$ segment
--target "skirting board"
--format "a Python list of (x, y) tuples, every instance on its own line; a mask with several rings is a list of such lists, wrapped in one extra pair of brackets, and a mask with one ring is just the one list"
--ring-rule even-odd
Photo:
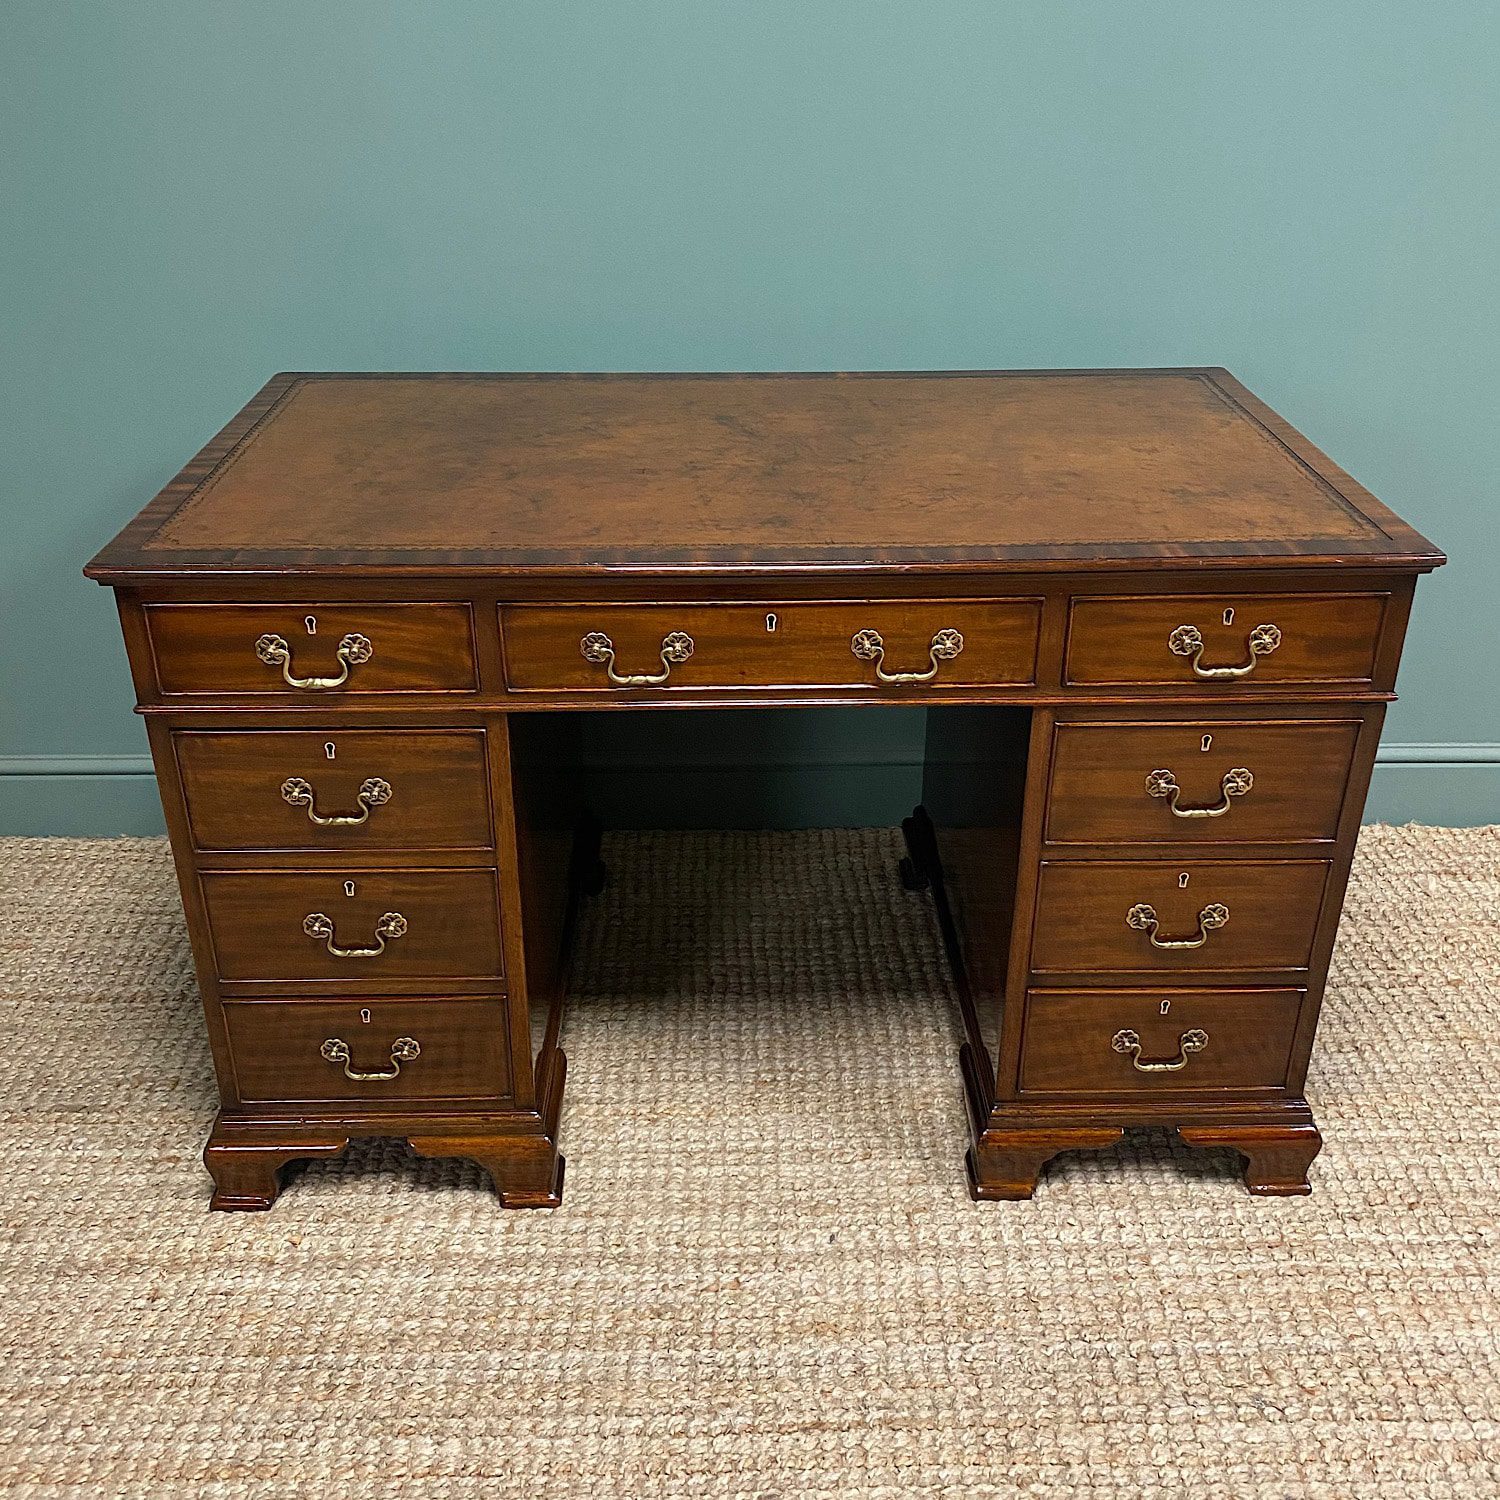
[[(894, 826), (920, 797), (921, 761), (904, 755), (854, 762), (841, 758), (744, 764), (660, 764), (645, 778), (637, 764), (599, 765), (591, 771), (591, 796), (607, 823), (619, 826), (811, 827), (815, 826)], [(161, 834), (165, 829), (149, 760), (144, 757), (0, 757), (0, 836), (108, 836)], [(1366, 811), (1366, 821), (1456, 826), (1500, 823), (1500, 744), (1393, 744), (1381, 746)]]

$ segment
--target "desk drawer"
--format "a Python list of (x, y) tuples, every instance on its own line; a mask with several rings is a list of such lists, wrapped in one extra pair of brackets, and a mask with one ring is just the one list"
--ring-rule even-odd
[(272, 695), (290, 698), (327, 699), (373, 694), (474, 691), (477, 685), (471, 610), (462, 603), (375, 604), (347, 603), (261, 605), (201, 604), (148, 605), (145, 614), (160, 691), (168, 695)]
[(1308, 965), (1330, 864), (1326, 861), (1248, 861), (1220, 862), (1182, 861), (1044, 861), (1041, 867), (1032, 962), (1034, 972), (1141, 972), (1155, 974), (1190, 971), (1301, 969)]
[(289, 981), (325, 980), (352, 983), (401, 978), (492, 978), (503, 973), (495, 872), (487, 869), (350, 870), (301, 872), (219, 871), (199, 875), (219, 974), (224, 980)]
[(1064, 681), (1077, 686), (1152, 685), (1200, 688), (1203, 692), (1230, 693), (1293, 685), (1339, 684), (1365, 686), (1371, 684), (1387, 594), (1178, 595), (1149, 597), (1082, 597), (1072, 601)]
[(659, 692), (673, 688), (833, 687), (920, 693), (963, 687), (1025, 685), (1034, 681), (1040, 602), (1031, 600), (889, 600), (865, 603), (782, 603), (714, 605), (503, 606), (501, 616), (509, 687), (522, 690)]
[(508, 1013), (505, 1000), (463, 999), (401, 1001), (373, 1000), (230, 1002), (223, 1007), (239, 1097), (242, 1103), (395, 1103), (443, 1100), (499, 1100), (513, 1094), (509, 1060)]
[(210, 732), (177, 730), (172, 736), (195, 846), (206, 850), (407, 849), (488, 849), (492, 843), (487, 764), (483, 731), (342, 730)]
[(1335, 838), (1360, 725), (1357, 720), (1108, 722), (1088, 721), (1056, 725), (1045, 837), (1052, 843), (1284, 842)]
[(1022, 1094), (1059, 1093), (1096, 1095), (1171, 1094), (1196, 1090), (1275, 1091), (1285, 1087), (1303, 994), (1301, 990), (1158, 991), (1030, 991), (1027, 997), (1019, 1080)]

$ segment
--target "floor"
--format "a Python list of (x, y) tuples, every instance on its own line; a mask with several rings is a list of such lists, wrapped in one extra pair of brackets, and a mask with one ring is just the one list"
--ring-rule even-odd
[(580, 991), (568, 1020), (567, 1198), (555, 1213), (502, 1213), (477, 1171), (379, 1144), (299, 1173), (270, 1215), (210, 1215), (198, 1156), (215, 1097), (165, 844), (157, 841), (0, 841), (0, 1027), (1, 1162), (0, 1495), (35, 1497), (784, 1497), (945, 1496), (1463, 1497), (1500, 1495), (1500, 829), (1371, 828), (1363, 837), (1309, 1089), (1327, 1138), (1308, 1200), (1251, 1200), (1229, 1155), (1184, 1151), (1156, 1134), (1053, 1164), (1033, 1203), (975, 1205), (965, 1196), (955, 1008), (927, 902), (895, 882), (896, 836), (880, 832), (629, 834), (607, 848), (616, 875), (581, 934)]

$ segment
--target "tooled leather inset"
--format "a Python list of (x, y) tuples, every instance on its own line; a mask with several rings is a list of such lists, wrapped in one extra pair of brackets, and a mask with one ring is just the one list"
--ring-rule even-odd
[[(296, 381), (144, 542), (145, 549), (456, 553), (473, 550), (545, 557), (687, 550), (697, 555), (836, 556), (846, 545), (967, 556), (1073, 547), (1118, 547), (1128, 553), (1163, 541), (1224, 546), (1227, 556), (1292, 540), (1372, 540), (1387, 534), (1203, 372), (1092, 377), (941, 377), (762, 378), (687, 377), (680, 380), (500, 380), (494, 377), (322, 377)], [(268, 456), (215, 508), (212, 499), (314, 389), (324, 394), (318, 410), (299, 420), (285, 455)], [(1295, 486), (1278, 487), (1250, 456), (1251, 434), (1333, 510), (1311, 514)], [(1215, 441), (1212, 407), (1238, 418), (1222, 435), (1230, 474), (1216, 479), (1195, 444)], [(1258, 489), (1271, 509), (1259, 527), (1250, 522)], [(496, 398), (459, 396), (454, 387), (488, 385)], [(1203, 393), (1208, 409), (1183, 399), (1184, 379)], [(1110, 507), (1131, 524), (1108, 538)], [(1097, 399), (1079, 384), (1097, 380)]]

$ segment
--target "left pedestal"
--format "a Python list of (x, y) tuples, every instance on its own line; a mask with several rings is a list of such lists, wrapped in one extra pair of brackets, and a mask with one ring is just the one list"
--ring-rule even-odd
[(557, 800), (536, 796), (513, 760), (511, 715), (480, 703), (480, 691), (501, 685), (492, 615), (467, 598), (346, 597), (318, 603), (287, 585), (241, 598), (210, 590), (121, 591), (120, 608), (159, 782), (219, 1087), (221, 1110), (204, 1154), (217, 1210), (268, 1210), (292, 1161), (341, 1156), (354, 1138), (404, 1139), (418, 1155), (470, 1158), (490, 1175), (504, 1207), (554, 1206), (560, 1201), (563, 1167), (556, 1142), (565, 1066), (559, 1046), (562, 926), (571, 910), (570, 827), (536, 827)]

